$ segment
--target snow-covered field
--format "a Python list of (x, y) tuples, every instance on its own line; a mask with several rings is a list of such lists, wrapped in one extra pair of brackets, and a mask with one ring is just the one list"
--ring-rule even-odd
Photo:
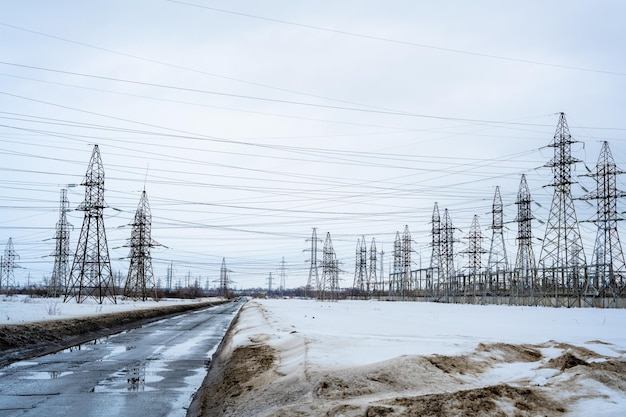
[(187, 299), (164, 299), (157, 302), (151, 300), (146, 302), (119, 298), (116, 305), (108, 301), (100, 305), (93, 299), (87, 299), (82, 303), (78, 304), (74, 299), (64, 304), (61, 298), (37, 298), (20, 295), (9, 296), (3, 295), (0, 299), (0, 324), (17, 324), (37, 321), (67, 319), (86, 316), (120, 312), (174, 305), (196, 303), (214, 300), (209, 298)]
[[(231, 349), (262, 344), (271, 346), (275, 351), (275, 367), (271, 373), (249, 381), (250, 387), (232, 407), (234, 415), (276, 415), (277, 410), (295, 415), (421, 415), (436, 401), (439, 405), (429, 415), (497, 415), (486, 412), (494, 405), (506, 415), (626, 416), (626, 310), (467, 305), (405, 302), (355, 301), (324, 302), (305, 300), (252, 300), (244, 306), (232, 337)], [(463, 414), (457, 411), (478, 406), (481, 412)]]

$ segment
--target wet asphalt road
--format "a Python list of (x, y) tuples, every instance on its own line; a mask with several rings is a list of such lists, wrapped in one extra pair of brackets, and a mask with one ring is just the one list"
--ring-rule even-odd
[(199, 387), (206, 373), (208, 362), (242, 303), (225, 304), (159, 321), (116, 335), (42, 357), (15, 363), (0, 370), (0, 416), (6, 417), (19, 416), (53, 417), (58, 416), (144, 416), (148, 417), (166, 416), (171, 417), (184, 416), (194, 394)]

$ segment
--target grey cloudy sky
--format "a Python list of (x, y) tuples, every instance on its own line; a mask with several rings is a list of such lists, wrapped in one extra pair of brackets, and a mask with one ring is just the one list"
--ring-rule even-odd
[[(284, 256), (289, 270), (287, 286), (304, 285), (308, 274), (308, 242), (313, 226), (321, 239), (330, 231), (343, 271), (343, 285), (352, 285), (356, 239), (375, 238), (388, 266), (395, 233), (408, 225), (415, 242), (415, 264), (429, 262), (429, 223), (434, 203), (450, 210), (462, 251), (472, 217), (476, 214), (487, 238), (491, 204), (496, 185), (501, 187), (506, 221), (513, 222), (520, 174), (526, 174), (535, 201), (535, 217), (545, 221), (551, 200), (550, 169), (542, 167), (552, 156), (551, 142), (560, 112), (565, 112), (574, 140), (573, 155), (583, 161), (574, 174), (584, 174), (595, 165), (602, 140), (608, 140), (618, 165), (626, 167), (624, 108), (626, 85), (624, 3), (617, 1), (474, 1), (180, 1), (0, 1), (0, 244), (12, 237), (23, 268), (15, 272), (18, 281), (38, 281), (51, 274), (60, 187), (82, 182), (94, 143), (99, 145), (106, 173), (105, 218), (113, 269), (126, 275), (131, 221), (144, 185), (152, 208), (154, 239), (166, 246), (153, 249), (155, 276), (162, 278), (171, 260), (177, 276), (216, 280), (224, 256), (238, 287), (263, 286)], [(589, 258), (595, 236), (593, 223), (580, 223)], [(82, 222), (82, 212), (70, 212), (73, 252)], [(594, 207), (585, 201), (576, 201), (579, 220), (593, 219)], [(514, 262), (516, 224), (510, 223), (506, 234), (510, 260)], [(83, 200), (84, 187), (70, 187), (69, 196), (73, 209)], [(593, 187), (593, 179), (583, 177), (573, 190), (576, 197)], [(544, 236), (542, 224), (536, 221), (536, 237)], [(459, 256), (459, 268), (467, 262)]]

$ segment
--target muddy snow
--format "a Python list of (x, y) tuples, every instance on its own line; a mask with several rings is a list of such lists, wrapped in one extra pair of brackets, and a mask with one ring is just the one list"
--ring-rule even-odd
[(307, 300), (258, 300), (247, 303), (213, 363), (202, 393), (201, 415), (206, 416), (516, 416), (626, 416), (626, 310), (590, 309), (560, 309), (540, 307), (486, 306), (425, 303), (397, 303), (373, 301), (343, 301), (331, 303)]

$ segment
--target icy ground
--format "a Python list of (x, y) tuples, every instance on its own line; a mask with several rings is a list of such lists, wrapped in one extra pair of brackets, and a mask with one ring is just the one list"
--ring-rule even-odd
[(86, 316), (153, 308), (173, 305), (197, 303), (215, 300), (210, 298), (186, 299), (164, 299), (157, 301), (135, 301), (128, 299), (117, 298), (117, 305), (107, 300), (104, 304), (99, 304), (93, 299), (88, 299), (79, 305), (74, 299), (64, 304), (62, 298), (33, 298), (23, 295), (7, 296), (3, 294), (0, 298), (0, 324), (17, 324), (36, 321), (68, 319)]
[(405, 302), (359, 301), (322, 302), (309, 300), (281, 300), (252, 300), (245, 305), (232, 335), (230, 350), (265, 345), (273, 348), (274, 368), (243, 383), (242, 393), (229, 403), (230, 415), (264, 416), (275, 415), (313, 415), (345, 416), (370, 415), (496, 415), (519, 416), (543, 415), (592, 416), (626, 416), (626, 310), (467, 305)]

